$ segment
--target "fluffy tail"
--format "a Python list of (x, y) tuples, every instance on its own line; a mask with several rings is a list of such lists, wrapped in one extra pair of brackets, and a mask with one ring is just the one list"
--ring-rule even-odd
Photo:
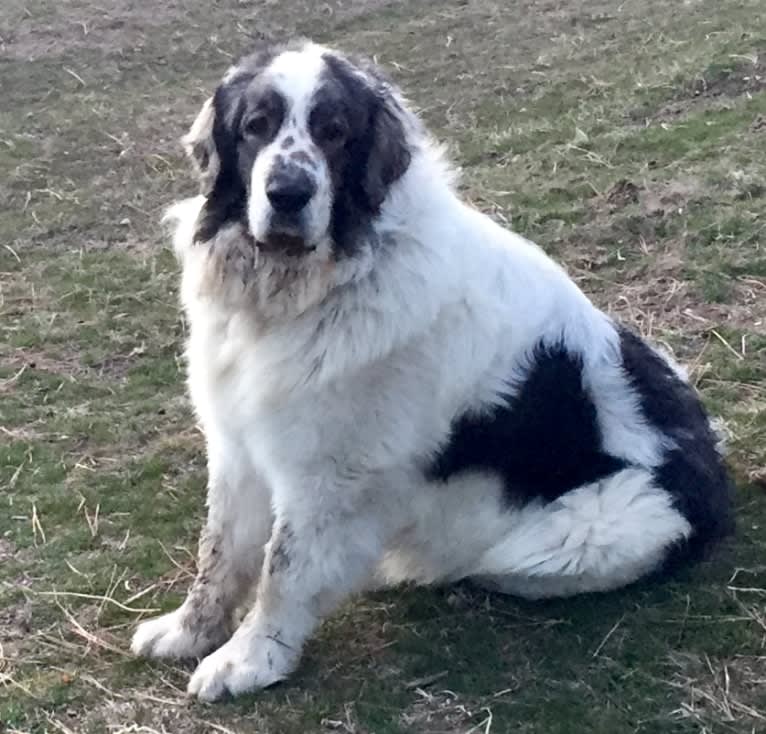
[(675, 508), (672, 496), (657, 485), (651, 472), (640, 468), (628, 468), (567, 493), (552, 503), (531, 505), (520, 510), (515, 525), (504, 539), (484, 554), (477, 568), (476, 580), (497, 590), (533, 598), (570, 595), (576, 593), (611, 590), (633, 582), (662, 566), (671, 548), (687, 539), (692, 533), (691, 523)]

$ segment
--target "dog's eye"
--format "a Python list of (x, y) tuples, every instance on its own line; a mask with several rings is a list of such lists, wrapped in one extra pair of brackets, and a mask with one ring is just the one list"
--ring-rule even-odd
[(344, 123), (339, 120), (332, 120), (320, 127), (318, 131), (318, 137), (320, 142), (326, 144), (334, 146), (338, 146), (345, 142), (347, 134), (347, 129)]
[(251, 136), (260, 137), (264, 136), (268, 133), (270, 126), (269, 118), (264, 114), (257, 114), (250, 118), (246, 123), (244, 127), (244, 131), (246, 135)]

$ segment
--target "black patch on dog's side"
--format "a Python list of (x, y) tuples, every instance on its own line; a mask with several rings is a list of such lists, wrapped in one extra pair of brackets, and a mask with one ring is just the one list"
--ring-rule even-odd
[(636, 335), (624, 328), (619, 328), (624, 371), (639, 397), (641, 411), (650, 425), (667, 436), (676, 445), (666, 453), (664, 462), (653, 472), (658, 485), (672, 495), (677, 510), (686, 518), (693, 528), (693, 535), (688, 541), (674, 548), (668, 560), (670, 565), (682, 560), (700, 558), (712, 543), (731, 532), (734, 526), (732, 512), (733, 485), (723, 460), (716, 447), (717, 441), (707, 415), (695, 390), (678, 376), (662, 357)]
[(461, 471), (482, 469), (491, 470), (502, 477), (510, 504), (516, 504), (538, 499), (550, 502), (572, 489), (607, 476), (624, 467), (624, 462), (603, 452), (601, 436), (594, 404), (582, 386), (582, 363), (580, 358), (570, 353), (561, 345), (539, 345), (533, 351), (530, 371), (515, 396), (508, 398), (507, 405), (494, 407), (488, 413), (463, 415), (455, 422), (448, 442), (430, 468), (429, 477), (445, 480)]
[[(311, 132), (327, 157), (334, 188), (334, 201), (330, 227), (333, 239), (341, 253), (351, 254), (361, 235), (369, 229), (371, 220), (380, 213), (380, 208), (391, 185), (403, 175), (410, 163), (411, 155), (398, 105), (388, 86), (379, 78), (357, 68), (344, 58), (326, 53), (324, 60), (327, 66), (322, 85), (318, 91), (310, 120)], [(319, 131), (328, 124), (343, 125), (344, 144), (325, 143)]]

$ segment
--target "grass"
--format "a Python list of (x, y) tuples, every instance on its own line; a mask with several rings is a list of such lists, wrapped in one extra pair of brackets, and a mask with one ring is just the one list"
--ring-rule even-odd
[[(0, 66), (5, 102), (0, 109), (0, 496), (0, 732), (258, 732), (620, 734), (722, 734), (766, 731), (766, 469), (766, 163), (766, 9), (759, 0), (532, 3), (468, 2), (243, 2), (132, 4), (7, 0), (0, 24)], [(356, 599), (323, 626), (293, 680), (272, 690), (213, 707), (187, 702), (182, 694), (191, 667), (134, 660), (126, 648), (137, 618), (178, 604), (193, 573), (205, 480), (203, 445), (185, 398), (180, 357), (185, 327), (176, 305), (177, 270), (158, 223), (162, 207), (195, 187), (176, 141), (229, 60), (257, 39), (302, 33), (375, 56), (388, 65), (463, 169), (463, 191), (477, 206), (541, 243), (601, 306), (674, 351), (687, 365), (709, 408), (723, 419), (738, 487), (739, 532), (712, 560), (661, 586), (645, 583), (616, 594), (534, 604), (459, 587), (438, 590), (404, 589)]]

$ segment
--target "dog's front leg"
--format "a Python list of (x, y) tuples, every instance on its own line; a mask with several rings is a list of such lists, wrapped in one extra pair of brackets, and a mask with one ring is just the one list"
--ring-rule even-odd
[(272, 521), (269, 490), (250, 465), (241, 449), (217, 436), (208, 438), (209, 485), (208, 494), (208, 519), (200, 540), (197, 575), (182, 605), (173, 612), (141, 623), (134, 636), (131, 647), (135, 654), (158, 658), (199, 657), (218, 647), (227, 640), (234, 628), (233, 612), (254, 585), (260, 572)]
[(278, 508), (273, 534), (267, 550), (258, 590), (257, 603), (228, 642), (201, 662), (190, 681), (189, 692), (204, 700), (215, 700), (227, 693), (234, 695), (257, 688), (262, 688), (285, 678), (297, 665), (303, 644), (321, 619), (348, 595), (363, 588), (368, 584), (381, 557), (389, 515), (372, 494), (348, 488), (348, 492), (324, 485), (314, 487)]

